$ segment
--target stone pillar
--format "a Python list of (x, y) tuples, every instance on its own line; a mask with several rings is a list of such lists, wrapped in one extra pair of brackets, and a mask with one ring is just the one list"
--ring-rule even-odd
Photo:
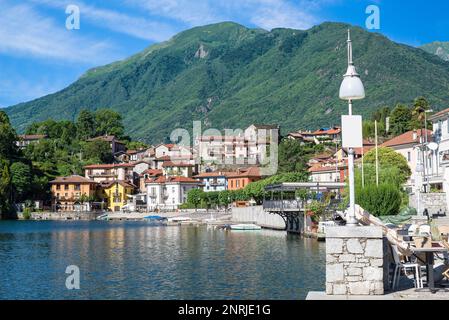
[(381, 227), (332, 227), (326, 229), (326, 295), (384, 295), (384, 248), (383, 233)]

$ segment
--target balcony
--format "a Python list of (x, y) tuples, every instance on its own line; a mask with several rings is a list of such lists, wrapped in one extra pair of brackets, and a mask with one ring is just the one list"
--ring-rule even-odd
[(302, 210), (303, 208), (302, 201), (294, 200), (265, 200), (263, 203), (263, 208), (265, 211), (274, 212), (298, 212)]

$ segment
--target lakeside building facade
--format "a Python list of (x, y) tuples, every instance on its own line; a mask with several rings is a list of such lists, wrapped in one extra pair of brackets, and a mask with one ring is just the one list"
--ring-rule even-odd
[(344, 182), (348, 174), (348, 169), (347, 160), (342, 161), (338, 161), (334, 160), (335, 161), (328, 161), (323, 163), (319, 163), (315, 164), (308, 170), (310, 175), (310, 182)]
[(135, 186), (130, 183), (126, 181), (120, 180), (113, 181), (107, 181), (100, 184), (101, 193), (105, 203), (110, 210), (114, 212), (118, 212), (122, 210), (124, 206), (128, 204), (135, 190)]
[(66, 177), (59, 177), (50, 182), (52, 197), (52, 207), (54, 211), (89, 211), (91, 210), (89, 201), (85, 201), (86, 198), (92, 199), (96, 196), (97, 188), (97, 183), (94, 181), (78, 175), (73, 175)]
[(245, 188), (249, 184), (261, 180), (262, 178), (259, 167), (252, 167), (248, 168), (239, 169), (235, 172), (227, 173), (227, 190), (240, 190)]
[(98, 183), (114, 181), (118, 180), (122, 181), (126, 181), (134, 183), (134, 175), (135, 177), (134, 169), (134, 164), (128, 163), (122, 163), (118, 164), (101, 164), (89, 165), (84, 167), (85, 173), (85, 177), (94, 181)]
[(201, 184), (199, 181), (186, 177), (171, 177), (161, 176), (156, 178), (147, 180), (146, 182), (147, 196), (147, 211), (164, 210), (175, 210), (181, 205), (187, 202), (187, 195), (190, 190), (199, 188)]
[(231, 174), (227, 172), (205, 172), (198, 175), (197, 174), (194, 178), (201, 182), (202, 188), (204, 192), (208, 192), (223, 191), (228, 190), (228, 174)]

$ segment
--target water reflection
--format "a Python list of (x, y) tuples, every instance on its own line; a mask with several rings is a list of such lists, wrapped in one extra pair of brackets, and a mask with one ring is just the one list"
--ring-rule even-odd
[[(323, 244), (274, 231), (247, 232), (217, 231), (203, 227), (161, 227), (149, 225), (144, 222), (0, 222), (0, 299), (304, 299), (309, 290), (323, 290), (325, 249)], [(69, 265), (78, 265), (81, 271), (81, 291), (68, 291), (65, 287), (65, 268)]]

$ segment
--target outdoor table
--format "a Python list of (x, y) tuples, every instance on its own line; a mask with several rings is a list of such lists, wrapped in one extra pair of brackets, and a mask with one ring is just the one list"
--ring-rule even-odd
[(434, 280), (434, 272), (433, 268), (434, 266), (434, 254), (439, 253), (444, 253), (448, 252), (448, 249), (438, 244), (433, 243), (433, 244), (432, 248), (410, 248), (414, 255), (415, 254), (424, 253), (426, 256), (426, 260), (427, 280), (429, 290), (433, 293), (436, 293), (435, 285)]

